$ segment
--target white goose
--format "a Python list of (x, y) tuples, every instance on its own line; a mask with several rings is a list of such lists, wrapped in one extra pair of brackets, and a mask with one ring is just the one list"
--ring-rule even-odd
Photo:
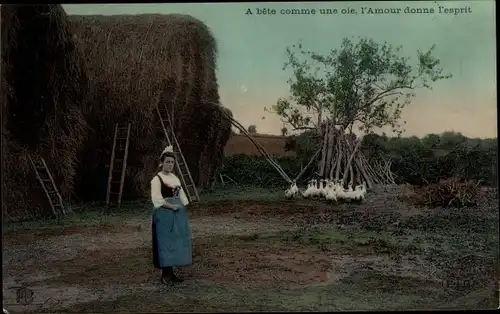
[(288, 199), (290, 199), (296, 196), (298, 196), (299, 192), (299, 190), (296, 184), (295, 179), (292, 183), (291, 187), (285, 191), (285, 197)]
[(363, 182), (362, 184), (355, 187), (355, 190), (356, 194), (354, 198), (355, 200), (360, 202), (364, 200), (367, 190), (366, 192), (365, 184)]
[(353, 192), (352, 183), (351, 181), (348, 185), (348, 188), (346, 192)]
[(312, 181), (311, 196), (314, 197), (318, 197), (319, 189), (317, 187), (317, 181), (318, 180), (314, 179)]
[(343, 184), (343, 180), (341, 179), (340, 181), (335, 184), (336, 193), (338, 201), (339, 200), (343, 200), (347, 199), (347, 196), (345, 190), (344, 192)]
[(326, 200), (330, 203), (334, 201), (336, 202), (337, 201), (337, 197), (336, 188), (334, 183), (330, 181), (327, 182), (326, 193), (326, 197), (325, 195)]
[(318, 190), (318, 196), (321, 197), (326, 197), (326, 183), (325, 185), (326, 181), (323, 179), (321, 179), (320, 182)]
[(313, 186), (313, 182), (312, 180), (308, 182), (308, 184), (307, 188), (303, 194), (304, 197), (307, 198), (311, 197), (312, 195)]

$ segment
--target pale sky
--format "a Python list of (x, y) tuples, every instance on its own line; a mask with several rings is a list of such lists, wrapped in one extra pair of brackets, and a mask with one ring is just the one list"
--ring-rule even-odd
[[(496, 90), (496, 58), (495, 3), (489, 0), (478, 1), (380, 2), (257, 3), (167, 4), (86, 4), (62, 5), (68, 14), (88, 14), (111, 15), (157, 13), (162, 14), (177, 13), (190, 15), (203, 21), (210, 28), (218, 43), (218, 67), (217, 71), (221, 103), (232, 111), (236, 119), (245, 126), (255, 124), (259, 133), (278, 134), (283, 125), (277, 116), (264, 111), (264, 107), (270, 107), (281, 97), (288, 97), (289, 90), (286, 82), (290, 74), (281, 70), (286, 59), (285, 48), (301, 40), (306, 48), (312, 51), (325, 53), (333, 48), (339, 48), (343, 37), (369, 37), (380, 43), (386, 41), (395, 46), (403, 45), (404, 54), (416, 60), (416, 50), (426, 50), (436, 43), (435, 53), (446, 71), (453, 74), (453, 78), (435, 83), (433, 90), (418, 90), (414, 102), (403, 112), (403, 119), (407, 121), (405, 136), (428, 134), (454, 130), (470, 137), (497, 137)], [(407, 6), (414, 8), (431, 7), (437, 11), (439, 5), (451, 8), (470, 7), (472, 13), (460, 14), (430, 14), (360, 15), (361, 7), (384, 8), (403, 8)], [(280, 15), (279, 11), (284, 8), (349, 8), (357, 10), (358, 15)], [(273, 8), (279, 12), (275, 15), (245, 15), (248, 8)]]

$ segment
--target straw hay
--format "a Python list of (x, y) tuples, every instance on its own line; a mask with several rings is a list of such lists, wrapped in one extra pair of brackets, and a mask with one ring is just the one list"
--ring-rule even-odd
[(44, 157), (63, 196), (68, 198), (73, 188), (74, 175), (77, 162), (77, 152), (82, 146), (86, 132), (86, 124), (79, 109), (84, 101), (86, 78), (82, 67), (82, 59), (71, 38), (66, 14), (60, 5), (2, 5), (1, 10), (2, 36), (2, 99), (2, 142), (4, 157), (4, 185), (3, 212), (7, 219), (19, 219), (50, 213), (50, 207), (28, 163), (28, 154), (37, 154)]
[(161, 15), (155, 14), (127, 16), (71, 16), (75, 39), (80, 45), (84, 53), (93, 96), (91, 105), (84, 109), (93, 134), (87, 144), (79, 173), (80, 183), (77, 192), (80, 197), (86, 199), (105, 199), (107, 167), (110, 161), (114, 123), (132, 121), (126, 182), (124, 188), (124, 199), (148, 195), (150, 178), (158, 171), (158, 158), (166, 143), (155, 109), (157, 103), (164, 104), (172, 111), (175, 131), (197, 187), (207, 186), (212, 177), (230, 133), (230, 122), (223, 118), (220, 110), (225, 110), (219, 103), (218, 87), (215, 73), (216, 65), (216, 42), (207, 26), (197, 19), (183, 15)]

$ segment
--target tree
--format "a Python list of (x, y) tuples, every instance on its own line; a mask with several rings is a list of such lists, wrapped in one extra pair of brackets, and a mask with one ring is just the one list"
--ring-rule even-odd
[(437, 134), (436, 134), (430, 133), (432, 134), (427, 134), (422, 140), (422, 144), (423, 144), (425, 148), (432, 149), (439, 147), (440, 143), (440, 136)]
[(288, 133), (288, 129), (286, 127), (282, 127), (284, 128), (281, 128), (281, 134), (282, 136), (286, 136)]
[(257, 130), (256, 125), (252, 125), (254, 124), (250, 125), (249, 125), (247, 130), (248, 132), (248, 133), (252, 134), (256, 134), (257, 132)]
[(293, 74), (288, 81), (291, 96), (286, 99), (281, 97), (271, 109), (265, 109), (279, 115), (283, 122), (291, 126), (293, 130), (308, 129), (318, 129), (325, 117), (331, 118), (342, 130), (352, 129), (354, 124), (367, 133), (371, 132), (374, 128), (391, 125), (394, 131), (400, 131), (401, 125), (398, 124), (403, 108), (410, 103), (418, 88), (431, 88), (431, 82), (451, 77), (451, 74), (444, 75), (439, 67), (440, 61), (432, 55), (434, 45), (426, 52), (417, 51), (417, 64), (412, 66), (408, 57), (401, 56), (401, 47), (394, 47), (388, 43), (380, 44), (370, 39), (360, 39), (358, 43), (353, 43), (350, 39), (344, 38), (340, 49), (333, 49), (326, 55), (304, 50), (301, 43), (286, 49), (287, 61), (284, 65), (283, 70), (291, 69)]
[(450, 149), (452, 149), (459, 145), (464, 144), (467, 140), (467, 138), (462, 134), (460, 132), (446, 131), (441, 134), (440, 138), (440, 142), (443, 148)]
[(319, 156), (318, 172), (319, 176), (341, 178), (346, 182), (348, 178), (366, 181), (368, 186), (375, 184), (389, 184), (395, 181), (390, 172), (390, 160), (376, 160), (374, 168), (359, 149), (361, 142), (353, 133), (354, 126), (366, 134), (372, 133), (375, 129), (390, 125), (394, 132), (402, 133), (402, 126), (399, 122), (404, 107), (411, 103), (417, 89), (422, 88), (430, 89), (432, 82), (451, 77), (439, 67), (440, 61), (432, 55), (434, 46), (425, 52), (417, 51), (417, 63), (412, 65), (409, 58), (401, 55), (402, 47), (394, 47), (388, 43), (380, 44), (371, 39), (361, 38), (356, 44), (350, 39), (344, 37), (340, 49), (333, 49), (325, 55), (304, 50), (300, 42), (286, 49), (287, 61), (284, 65), (283, 70), (291, 69), (292, 75), (288, 82), (291, 95), (287, 98), (280, 98), (272, 108), (266, 110), (275, 113), (281, 117), (282, 122), (296, 130), (316, 129), (316, 134), (322, 138), (322, 143), (314, 156)]

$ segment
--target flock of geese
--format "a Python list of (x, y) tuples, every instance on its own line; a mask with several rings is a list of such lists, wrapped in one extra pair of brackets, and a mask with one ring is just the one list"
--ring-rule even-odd
[(299, 198), (301, 197), (306, 198), (325, 199), (329, 202), (348, 201), (355, 201), (360, 202), (364, 200), (367, 191), (364, 184), (361, 184), (352, 189), (352, 182), (348, 184), (348, 188), (344, 190), (344, 184), (343, 180), (337, 180), (321, 179), (319, 180), (313, 179), (309, 181), (306, 191), (302, 191), (298, 188), (296, 182), (293, 180), (291, 187), (285, 191), (285, 197), (288, 199)]

